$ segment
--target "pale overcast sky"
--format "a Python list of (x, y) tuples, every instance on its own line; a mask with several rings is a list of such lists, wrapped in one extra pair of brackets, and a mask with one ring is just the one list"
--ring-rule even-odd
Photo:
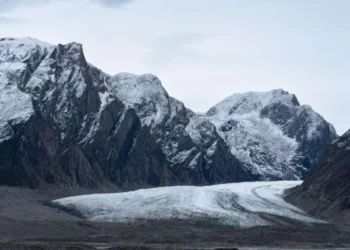
[(350, 0), (142, 0), (0, 0), (0, 37), (19, 37), (28, 36), (55, 44), (75, 41), (83, 44), (87, 60), (111, 75), (120, 72), (144, 73), (149, 72), (156, 74), (162, 81), (169, 94), (183, 101), (185, 105), (195, 111), (205, 111), (211, 106), (233, 93), (252, 91), (264, 91), (281, 88), (296, 94), (301, 104), (309, 104), (335, 126), (340, 135), (350, 127)]

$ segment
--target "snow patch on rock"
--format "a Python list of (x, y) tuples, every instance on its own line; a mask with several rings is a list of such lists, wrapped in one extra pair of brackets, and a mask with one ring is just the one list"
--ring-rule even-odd
[[(34, 114), (34, 110), (32, 102), (31, 96), (19, 90), (17, 84), (16, 79), (21, 76), (26, 67), (24, 63), (17, 61), (12, 63), (4, 62), (0, 62), (0, 143), (11, 138), (13, 134), (12, 126), (22, 123), (26, 121)], [(0, 53), (4, 52), (0, 48)], [(0, 43), (2, 42), (0, 39)]]
[(144, 124), (152, 127), (153, 128), (164, 121), (167, 115), (170, 113), (169, 98), (168, 94), (162, 86), (160, 80), (155, 76), (151, 74), (137, 75), (129, 73), (119, 73), (111, 78), (107, 86), (108, 90), (118, 97), (127, 107), (134, 108)]

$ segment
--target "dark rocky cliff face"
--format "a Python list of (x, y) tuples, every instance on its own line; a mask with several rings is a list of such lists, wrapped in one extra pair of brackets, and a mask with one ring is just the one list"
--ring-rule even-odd
[[(168, 164), (160, 148), (156, 143), (147, 127), (142, 127), (139, 119), (133, 110), (126, 108), (117, 98), (112, 98), (102, 106), (100, 94), (93, 84), (81, 45), (74, 44), (60, 45), (52, 49), (45, 49), (35, 44), (31, 45), (26, 58), (18, 58), (16, 63), (22, 64), (19, 70), (11, 72), (2, 71), (3, 85), (12, 85), (14, 95), (25, 93), (31, 96), (27, 101), (30, 111), (28, 117), (24, 116), (19, 121), (10, 126), (11, 132), (0, 144), (0, 184), (7, 185), (36, 187), (42, 183), (51, 183), (66, 187), (97, 187), (110, 182), (121, 187), (147, 184), (157, 186), (167, 184), (168, 175), (166, 171)], [(16, 99), (7, 99), (8, 102), (16, 102)], [(14, 108), (11, 112), (21, 112)], [(10, 119), (5, 122), (11, 123)]]
[[(145, 99), (145, 105), (132, 106), (122, 100), (115, 93), (120, 89), (107, 85), (112, 83), (112, 78), (87, 63), (81, 45), (75, 43), (53, 46), (30, 39), (19, 40), (13, 39), (1, 39), (0, 44), (0, 86), (2, 91), (0, 95), (0, 142), (0, 185), (26, 186), (34, 188), (44, 183), (50, 183), (63, 187), (96, 187), (112, 184), (122, 188), (130, 188), (138, 186), (157, 186), (181, 184), (193, 184), (198, 185), (249, 180), (253, 179), (241, 166), (215, 131), (210, 136), (210, 141), (205, 144), (195, 143), (184, 129), (191, 119), (189, 113), (182, 104), (176, 103), (180, 108), (173, 113), (169, 112), (161, 122), (155, 125), (143, 121), (162, 104), (161, 97), (155, 95), (153, 99)], [(143, 84), (148, 84), (148, 76), (145, 76)], [(177, 102), (166, 95), (167, 101)]]
[(282, 103), (275, 103), (268, 105), (261, 110), (261, 117), (270, 119), (275, 124), (281, 127), (281, 130), (290, 138), (294, 138), (298, 145), (298, 146), (295, 152), (295, 156), (290, 163), (304, 167), (300, 169), (301, 177), (305, 177), (309, 172), (318, 162), (323, 153), (337, 136), (337, 135), (333, 127), (318, 114), (312, 110), (310, 106), (305, 105), (301, 106), (294, 95), (291, 102), (294, 105), (286, 105)]
[(342, 223), (350, 224), (350, 130), (346, 134), (335, 140), (322, 157), (321, 161), (317, 165), (313, 170), (308, 178), (304, 181), (302, 185), (292, 190), (287, 199), (305, 209), (311, 213), (322, 217), (328, 220), (334, 219)]

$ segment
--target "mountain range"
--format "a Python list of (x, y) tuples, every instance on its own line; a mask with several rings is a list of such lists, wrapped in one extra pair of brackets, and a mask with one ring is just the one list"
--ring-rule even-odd
[(113, 76), (105, 73), (87, 61), (81, 44), (75, 43), (53, 45), (30, 38), (17, 39), (4, 37), (0, 42), (0, 185), (24, 186), (34, 188), (46, 183), (64, 187), (97, 187), (111, 184), (120, 187), (182, 185), (186, 184), (200, 185), (259, 180), (296, 180), (304, 178), (319, 161), (322, 155), (337, 135), (332, 125), (310, 107), (299, 103), (296, 96), (280, 89), (267, 92), (251, 92), (232, 95), (202, 114), (198, 114), (185, 107), (183, 103), (169, 95), (158, 78), (152, 74), (136, 75), (128, 73), (120, 73)]

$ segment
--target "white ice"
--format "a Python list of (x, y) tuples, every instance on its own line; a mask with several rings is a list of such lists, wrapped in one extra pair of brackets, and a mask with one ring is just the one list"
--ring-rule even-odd
[(306, 223), (322, 223), (322, 221), (313, 218), (309, 216), (301, 210), (285, 202), (282, 196), (284, 190), (300, 184), (302, 182), (296, 181), (281, 181), (277, 182), (261, 182), (239, 183), (217, 185), (200, 187), (188, 186), (165, 187), (149, 189), (145, 189), (129, 192), (109, 194), (99, 194), (70, 197), (52, 201), (63, 206), (76, 209), (90, 220), (104, 222), (128, 222), (140, 219), (154, 219), (158, 220), (179, 219), (213, 219), (220, 223), (233, 225), (244, 228), (249, 227), (274, 224), (271, 220), (266, 219), (266, 214), (275, 215), (294, 219)]

